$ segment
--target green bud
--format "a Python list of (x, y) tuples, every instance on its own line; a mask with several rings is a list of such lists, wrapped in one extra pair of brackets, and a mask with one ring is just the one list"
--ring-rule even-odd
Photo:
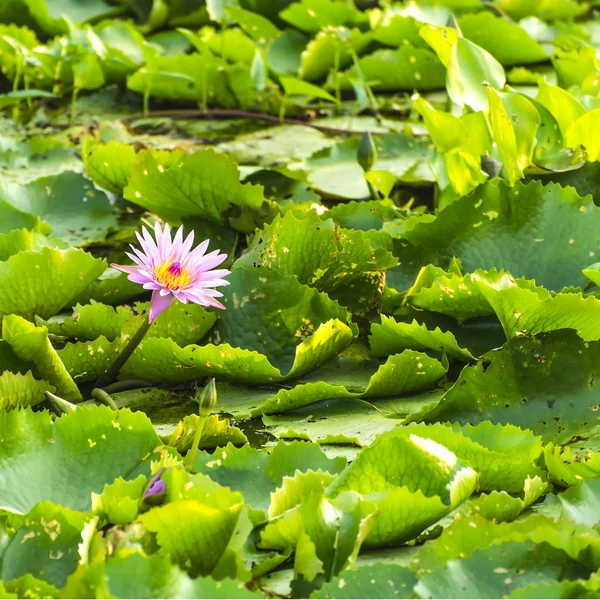
[(376, 147), (370, 132), (364, 132), (364, 133), (357, 149), (357, 161), (364, 171), (369, 172), (377, 160), (377, 152)]
[(77, 406), (66, 400), (48, 391), (45, 391), (44, 393), (47, 399), (59, 409), (60, 413), (65, 414), (73, 411), (77, 409)]
[(217, 401), (217, 396), (215, 379), (213, 377), (200, 392), (199, 388), (196, 389), (196, 398), (199, 403), (199, 416), (202, 418), (207, 418), (212, 413)]

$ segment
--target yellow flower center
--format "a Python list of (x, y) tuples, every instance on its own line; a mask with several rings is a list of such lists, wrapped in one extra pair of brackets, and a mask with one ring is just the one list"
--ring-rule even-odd
[(155, 270), (156, 277), (159, 283), (170, 290), (178, 290), (187, 286), (190, 282), (190, 277), (178, 260), (172, 263), (166, 263)]

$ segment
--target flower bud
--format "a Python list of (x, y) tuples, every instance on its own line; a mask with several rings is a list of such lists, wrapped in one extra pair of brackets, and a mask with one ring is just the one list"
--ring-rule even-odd
[(367, 172), (371, 169), (377, 160), (377, 152), (376, 147), (370, 132), (366, 131), (364, 133), (357, 149), (357, 161), (364, 171)]
[(196, 398), (199, 403), (199, 416), (202, 418), (207, 418), (212, 413), (217, 401), (217, 396), (215, 379), (213, 377), (201, 391), (197, 387), (196, 394)]
[(161, 468), (150, 481), (143, 493), (143, 502), (150, 506), (157, 506), (162, 504), (166, 498), (166, 484), (162, 477), (165, 471), (165, 468)]
[(76, 405), (46, 390), (44, 393), (47, 399), (57, 407), (61, 414), (65, 414), (73, 411), (77, 409)]

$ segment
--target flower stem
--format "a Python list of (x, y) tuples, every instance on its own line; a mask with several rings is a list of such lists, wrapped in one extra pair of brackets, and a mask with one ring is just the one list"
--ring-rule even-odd
[(204, 427), (207, 417), (198, 416), (198, 420), (193, 441), (192, 446), (185, 456), (185, 462), (184, 462), (186, 470), (191, 471), (198, 449)]
[(99, 388), (92, 389), (91, 395), (98, 401), (116, 411), (118, 410), (118, 408), (111, 396), (104, 390)]
[(146, 318), (140, 327), (120, 353), (110, 365), (106, 371), (96, 382), (94, 388), (104, 388), (114, 380), (118, 375), (121, 369), (147, 333), (151, 324)]
[(113, 382), (102, 389), (108, 394), (113, 394), (121, 392), (126, 391), (143, 388), (152, 387), (154, 383), (149, 380), (142, 379), (136, 378), (131, 379), (127, 379)]
[(196, 388), (195, 396), (199, 403), (198, 420), (195, 432), (193, 443), (191, 448), (186, 455), (185, 460), (185, 469), (191, 471), (196, 456), (206, 420), (211, 414), (216, 404), (217, 399), (216, 383), (214, 377), (207, 382), (203, 389)]

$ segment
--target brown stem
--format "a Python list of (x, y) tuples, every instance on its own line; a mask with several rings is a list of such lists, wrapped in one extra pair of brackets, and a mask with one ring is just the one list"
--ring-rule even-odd
[[(151, 111), (148, 115), (138, 114), (122, 118), (121, 121), (128, 122), (143, 118), (154, 117), (193, 118), (208, 118), (219, 117), (242, 118), (249, 118), (267, 121), (281, 124), (300, 125), (314, 128), (325, 133), (335, 134), (356, 135), (363, 135), (365, 132), (332, 127), (298, 119), (280, 119), (280, 117), (264, 113), (259, 113), (248, 111), (229, 109), (210, 109), (206, 110), (198, 109), (173, 109), (165, 110)], [(376, 135), (385, 135), (395, 132), (381, 132)]]

